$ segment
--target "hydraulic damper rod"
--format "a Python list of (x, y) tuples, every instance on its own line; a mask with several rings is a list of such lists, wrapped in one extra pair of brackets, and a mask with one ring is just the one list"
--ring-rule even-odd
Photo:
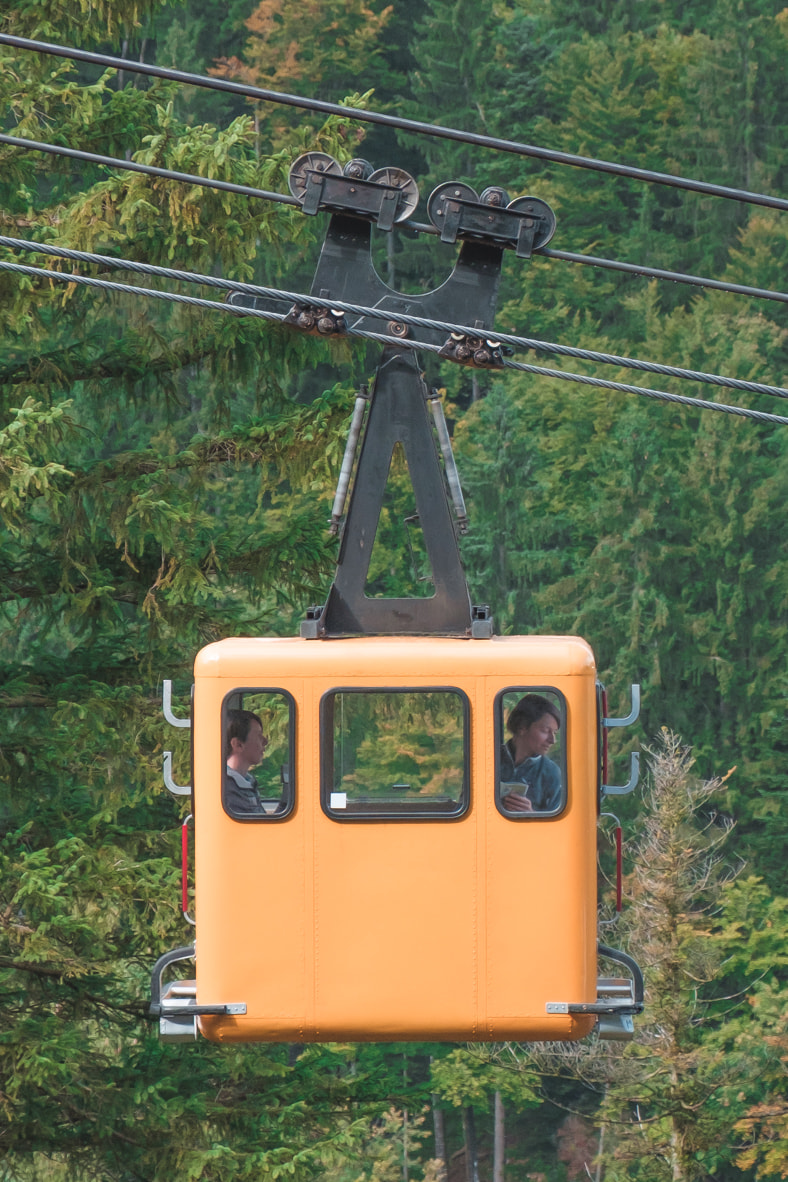
[(368, 387), (365, 383), (357, 395), (334, 500), (329, 532), (334, 535), (338, 532), (342, 519), (357, 447), (366, 409), (369, 401)]
[(437, 389), (433, 387), (428, 400), (432, 414), (441, 450), (459, 531), (464, 536), (468, 531), (467, 513), (456, 464), (453, 454), (450, 438), (439, 393)]

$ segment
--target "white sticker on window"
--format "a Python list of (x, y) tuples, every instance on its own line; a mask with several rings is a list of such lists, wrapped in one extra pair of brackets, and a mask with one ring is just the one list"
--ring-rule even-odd
[(347, 793), (343, 792), (332, 792), (330, 795), (330, 807), (333, 809), (345, 809), (347, 806)]

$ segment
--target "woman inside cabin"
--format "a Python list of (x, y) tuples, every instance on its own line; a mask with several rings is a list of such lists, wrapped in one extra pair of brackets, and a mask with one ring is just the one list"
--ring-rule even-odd
[(560, 808), (562, 796), (561, 773), (558, 765), (546, 756), (555, 743), (560, 723), (560, 715), (555, 705), (547, 698), (538, 694), (526, 694), (512, 709), (507, 720), (507, 729), (511, 737), (502, 746), (500, 754), (500, 781), (501, 799), (504, 809), (513, 813), (553, 813)]

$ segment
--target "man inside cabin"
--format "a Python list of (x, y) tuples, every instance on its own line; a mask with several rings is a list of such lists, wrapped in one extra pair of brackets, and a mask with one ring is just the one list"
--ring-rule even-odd
[(510, 713), (506, 723), (511, 738), (502, 745), (500, 756), (501, 801), (506, 811), (514, 813), (553, 813), (560, 807), (562, 796), (561, 773), (558, 765), (547, 757), (547, 753), (554, 745), (560, 725), (560, 714), (554, 703), (542, 695), (530, 693), (521, 698)]
[(225, 808), (234, 816), (245, 815), (262, 815), (265, 810), (259, 794), (257, 781), (250, 771), (252, 767), (259, 765), (262, 761), (268, 741), (263, 732), (262, 722), (257, 715), (247, 710), (232, 709), (227, 711), (227, 724), (225, 746), (226, 765), (223, 796)]

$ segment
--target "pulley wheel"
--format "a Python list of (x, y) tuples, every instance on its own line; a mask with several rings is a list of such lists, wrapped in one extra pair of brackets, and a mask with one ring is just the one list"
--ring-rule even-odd
[(556, 217), (551, 207), (544, 201), (534, 197), (525, 196), (514, 199), (507, 208), (523, 213), (530, 213), (541, 219), (540, 227), (534, 238), (533, 249), (538, 249), (546, 245), (552, 238), (556, 228)]
[(479, 202), (492, 208), (506, 208), (510, 203), (510, 198), (506, 190), (496, 186), (492, 186), (483, 190), (479, 198)]
[(475, 190), (469, 185), (462, 182), (446, 182), (434, 189), (428, 200), (427, 209), (429, 219), (436, 228), (441, 229), (444, 223), (446, 207), (447, 202), (452, 198), (457, 198), (464, 201), (478, 202), (479, 198)]
[(396, 223), (406, 220), (414, 211), (418, 205), (419, 193), (417, 183), (411, 175), (399, 167), (385, 167), (375, 171), (368, 177), (369, 181), (390, 186), (399, 190), (401, 195), (398, 202), (398, 211), (394, 219)]
[(344, 165), (343, 172), (344, 176), (356, 179), (368, 180), (374, 171), (374, 166), (368, 161), (362, 158), (354, 158)]
[(308, 152), (297, 158), (291, 166), (288, 181), (291, 195), (301, 202), (305, 198), (309, 172), (319, 172), (337, 176), (342, 175), (342, 169), (336, 160), (328, 154), (319, 152)]

